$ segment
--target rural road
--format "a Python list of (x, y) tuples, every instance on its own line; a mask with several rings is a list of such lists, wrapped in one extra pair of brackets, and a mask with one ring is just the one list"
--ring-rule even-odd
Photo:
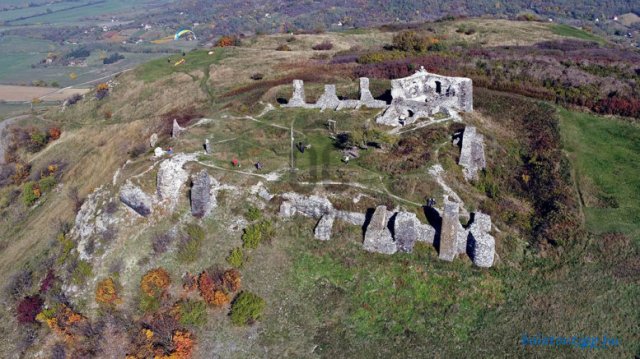
[(10, 125), (16, 121), (26, 118), (27, 118), (31, 115), (20, 115), (22, 116), (18, 116), (11, 118), (5, 120), (0, 122), (0, 164), (4, 164), (5, 162), (4, 154), (5, 150), (6, 143), (5, 129)]

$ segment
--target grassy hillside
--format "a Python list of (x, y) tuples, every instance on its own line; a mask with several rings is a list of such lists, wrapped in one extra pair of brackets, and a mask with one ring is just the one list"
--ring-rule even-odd
[(560, 110), (562, 132), (566, 150), (572, 159), (586, 219), (587, 228), (594, 233), (621, 232), (633, 238), (636, 242), (640, 241), (640, 233), (637, 225), (640, 221), (640, 170), (634, 164), (640, 160), (640, 129), (636, 123), (564, 110)]
[[(357, 97), (356, 62), (331, 61), (369, 49), (380, 52), (396, 33), (365, 29), (356, 33), (259, 36), (245, 39), (243, 46), (188, 52), (182, 65), (174, 66), (181, 56), (153, 60), (115, 78), (105, 98), (98, 100), (94, 91), (74, 106), (53, 109), (20, 124), (30, 132), (17, 137), (32, 146), (32, 136), (53, 126), (62, 127), (62, 136), (36, 149), (18, 147), (16, 155), (33, 169), (25, 181), (8, 181), (0, 193), (0, 272), (7, 276), (0, 309), (0, 350), (28, 357), (65, 351), (70, 355), (123, 357), (126, 353), (143, 352), (151, 343), (166, 352), (182, 347), (173, 342), (176, 330), (192, 334), (194, 357), (250, 358), (291, 357), (301, 358), (546, 357), (631, 357), (640, 354), (638, 311), (638, 181), (638, 127), (631, 119), (619, 120), (559, 109), (545, 101), (474, 87), (474, 112), (463, 116), (465, 125), (475, 125), (485, 138), (488, 165), (478, 181), (466, 182), (457, 163), (459, 151), (449, 137), (464, 127), (441, 112), (435, 116), (443, 122), (393, 135), (372, 120), (378, 111), (371, 109), (328, 111), (280, 108), (277, 103), (291, 95), (291, 79), (304, 78), (308, 100), (318, 98), (325, 83), (336, 83), (338, 96)], [(362, 251), (362, 228), (336, 222), (330, 242), (313, 240), (315, 220), (299, 217), (284, 221), (277, 215), (281, 198), (264, 201), (251, 191), (261, 184), (274, 195), (289, 191), (327, 195), (337, 208), (361, 212), (380, 204), (415, 212), (422, 221), (428, 220), (421, 205), (429, 197), (441, 198), (444, 191), (427, 171), (433, 163), (444, 166), (443, 179), (463, 198), (465, 211), (481, 210), (492, 215), (497, 257), (494, 268), (478, 270), (465, 255), (451, 263), (440, 261), (433, 246), (418, 245), (413, 253), (387, 256)], [(152, 158), (149, 136), (158, 133), (158, 147), (195, 155), (184, 167), (191, 175), (203, 170), (222, 185), (214, 194), (217, 204), (212, 214), (199, 220), (190, 215), (189, 184), (181, 187), (174, 210), (160, 205), (146, 219), (135, 214), (118, 200), (121, 186), (129, 180), (154, 197), (160, 160)], [(262, 316), (250, 325), (235, 326), (228, 317), (233, 303), (205, 306), (199, 286), (201, 272), (218, 273), (233, 266), (239, 267), (241, 289), (262, 297), (266, 304)], [(557, 38), (546, 24), (501, 22), (502, 26), (474, 19), (441, 25), (436, 34), (450, 34), (447, 46), (464, 39), (492, 46), (535, 42), (525, 36), (527, 27), (543, 41)], [(553, 336), (610, 336), (619, 340), (619, 345), (604, 349), (572, 347), (522, 347), (522, 334)], [(338, 130), (370, 136), (380, 144), (361, 151), (361, 157), (344, 164), (327, 121), (336, 120)], [(118, 220), (81, 240), (70, 234), (81, 201)], [(33, 295), (43, 299), (47, 307), (37, 323), (17, 322), (18, 303)], [(142, 276), (157, 268), (164, 268), (171, 282), (156, 296), (145, 293)], [(54, 163), (55, 183), (32, 203), (25, 195), (28, 180), (40, 181)], [(390, 81), (381, 76), (370, 81), (374, 96), (383, 96)], [(244, 244), (250, 228), (259, 228), (263, 241), (255, 249)], [(105, 279), (112, 279), (117, 299), (105, 304), (105, 290), (98, 290)], [(170, 125), (176, 118), (187, 130), (177, 138), (170, 138)], [(291, 147), (291, 136), (312, 146), (303, 154)], [(331, 51), (313, 51), (311, 46), (326, 40), (335, 44)], [(461, 25), (478, 27), (470, 36), (456, 31)], [(209, 138), (214, 152), (205, 155), (201, 144)], [(242, 251), (241, 263), (230, 261), (232, 250)], [(457, 55), (452, 53), (422, 54), (430, 59)], [(279, 44), (288, 44), (292, 51), (275, 51)], [(234, 301), (236, 288), (223, 300)], [(185, 314), (184, 303), (197, 303)], [(241, 167), (231, 167), (233, 158), (240, 160)], [(257, 160), (265, 165), (260, 171), (253, 166)], [(54, 277), (46, 288), (50, 268)]]

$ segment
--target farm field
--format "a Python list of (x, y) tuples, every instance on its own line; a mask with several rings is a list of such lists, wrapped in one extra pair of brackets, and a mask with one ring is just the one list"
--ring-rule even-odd
[(90, 90), (88, 89), (64, 89), (30, 86), (22, 86), (0, 85), (0, 100), (7, 101), (30, 101), (35, 98), (38, 98), (44, 101), (61, 101), (76, 93), (80, 94), (84, 94)]

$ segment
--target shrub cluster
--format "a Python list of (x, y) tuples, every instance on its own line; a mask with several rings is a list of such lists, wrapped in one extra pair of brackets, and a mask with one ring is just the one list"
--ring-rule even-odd
[(244, 232), (241, 238), (243, 242), (243, 247), (253, 249), (257, 248), (262, 241), (265, 240), (270, 241), (274, 234), (274, 230), (272, 222), (268, 220), (263, 220), (261, 222), (249, 225), (248, 227), (244, 229)]
[(177, 253), (178, 260), (184, 263), (189, 263), (194, 261), (198, 258), (202, 244), (204, 240), (205, 236), (204, 230), (196, 224), (189, 224), (186, 229), (187, 235), (183, 237), (178, 245), (178, 255)]
[(323, 51), (330, 50), (333, 48), (333, 44), (328, 40), (326, 40), (313, 46), (312, 49), (318, 51)]
[(232, 322), (236, 325), (243, 325), (252, 324), (261, 317), (263, 311), (267, 303), (262, 298), (255, 294), (244, 291), (237, 296), (232, 305), (230, 316)]
[(198, 277), (198, 287), (200, 294), (207, 304), (215, 307), (219, 307), (229, 303), (231, 297), (234, 292), (238, 291), (241, 285), (241, 279), (240, 272), (235, 269), (231, 269), (224, 271), (219, 270), (209, 271), (203, 271)]

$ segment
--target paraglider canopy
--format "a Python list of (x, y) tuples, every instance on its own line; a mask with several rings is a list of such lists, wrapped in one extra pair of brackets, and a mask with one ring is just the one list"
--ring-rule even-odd
[(191, 38), (196, 39), (195, 35), (192, 30), (188, 29), (182, 29), (178, 31), (177, 31), (175, 35), (174, 36), (174, 40), (177, 40), (181, 38), (188, 38), (193, 37)]

